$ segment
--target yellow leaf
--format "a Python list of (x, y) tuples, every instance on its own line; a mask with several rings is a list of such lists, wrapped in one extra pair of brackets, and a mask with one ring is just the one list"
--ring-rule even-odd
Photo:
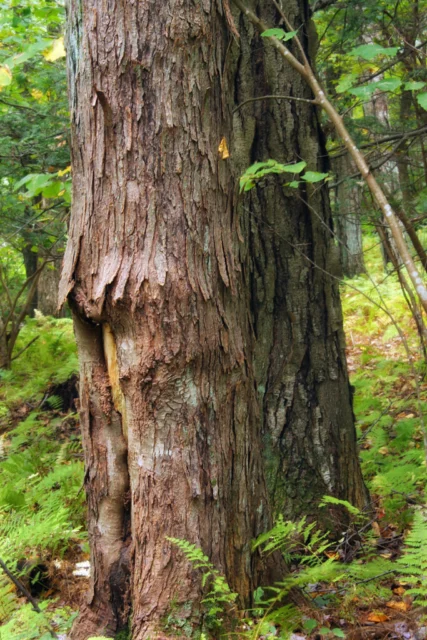
[(383, 622), (389, 620), (389, 617), (383, 613), (379, 612), (376, 613), (374, 612), (370, 614), (369, 615), (367, 619), (370, 622), (378, 623)]
[(223, 161), (224, 160), (228, 158), (229, 158), (229, 152), (227, 144), (225, 137), (223, 137), (218, 148), (218, 151)]
[(3, 66), (1, 67), (0, 68), (0, 91), (2, 86), (3, 87), (10, 85), (12, 80), (12, 74), (8, 68), (9, 67)]
[(393, 593), (400, 596), (404, 594), (406, 591), (403, 586), (399, 586), (393, 589)]
[(32, 89), (31, 92), (32, 97), (37, 100), (39, 101), (43, 98), (43, 94), (40, 90), (36, 89)]
[(57, 173), (58, 177), (61, 177), (65, 175), (71, 171), (71, 166), (67, 166), (64, 170), (59, 170)]
[(63, 36), (53, 42), (52, 46), (43, 54), (47, 61), (53, 62), (60, 58), (64, 57), (66, 54), (64, 46)]
[(411, 607), (411, 604), (402, 601), (402, 602), (391, 601), (387, 603), (386, 604), (387, 607), (395, 610), (404, 612), (408, 611)]

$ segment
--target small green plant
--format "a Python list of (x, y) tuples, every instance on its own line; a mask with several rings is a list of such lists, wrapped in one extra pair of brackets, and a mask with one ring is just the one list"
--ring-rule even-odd
[(206, 625), (209, 627), (220, 627), (223, 620), (221, 616), (226, 610), (230, 611), (234, 606), (237, 594), (232, 592), (224, 576), (218, 571), (199, 547), (185, 540), (175, 538), (167, 537), (168, 541), (177, 546), (194, 568), (202, 571), (202, 587), (209, 586), (209, 590), (206, 596), (202, 601), (206, 608)]
[(70, 630), (76, 615), (69, 607), (60, 607), (52, 608), (53, 600), (46, 600), (39, 603), (40, 613), (35, 611), (30, 604), (21, 605), (7, 623), (0, 626), (0, 640), (50, 640), (59, 634), (65, 634)]
[(407, 536), (405, 542), (405, 549), (404, 553), (397, 561), (401, 573), (405, 575), (407, 580), (411, 580), (416, 585), (406, 591), (406, 594), (414, 596), (417, 603), (422, 606), (427, 606), (427, 516), (424, 510), (419, 509), (415, 511), (413, 523), (411, 530)]

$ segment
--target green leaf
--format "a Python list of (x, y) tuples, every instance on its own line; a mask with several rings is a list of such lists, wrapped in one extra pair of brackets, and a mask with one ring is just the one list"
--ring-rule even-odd
[(323, 173), (311, 171), (307, 171), (302, 177), (302, 179), (310, 183), (314, 183), (319, 182), (324, 179), (328, 177), (329, 173)]
[(263, 587), (258, 587), (254, 592), (254, 600), (255, 604), (261, 604), (264, 597), (264, 590), (261, 588)]
[(284, 38), (281, 38), (285, 41), (287, 41), (291, 39), (297, 35), (297, 31), (290, 31), (292, 32), (287, 32)]
[(292, 188), (298, 188), (300, 183), (299, 181), (293, 181), (288, 183), (285, 185)]
[(398, 88), (402, 83), (402, 81), (398, 78), (394, 77), (392, 78), (384, 79), (376, 83), (376, 88), (381, 90), (384, 91), (392, 91)]
[(43, 192), (44, 188), (52, 181), (52, 175), (38, 174), (31, 181), (26, 184), (27, 188), (30, 193), (30, 195), (34, 196), (38, 195)]
[(332, 628), (332, 633), (337, 637), (341, 638), (345, 638), (346, 637), (344, 632), (343, 630), (338, 628), (334, 628), (333, 630)]
[(10, 85), (12, 81), (12, 75), (10, 71), (6, 67), (2, 66), (1, 68), (0, 66), (0, 87), (4, 87)]
[(293, 165), (280, 165), (282, 166), (282, 170), (283, 172), (296, 173), (300, 173), (307, 165), (306, 161), (302, 161)]
[(32, 180), (36, 174), (28, 174), (28, 175), (24, 177), (16, 183), (14, 187), (14, 191), (16, 191), (22, 186)]
[(316, 628), (318, 624), (316, 620), (314, 619), (308, 619), (303, 622), (303, 627), (309, 632), (313, 631)]
[(22, 52), (19, 53), (7, 59), (5, 63), (11, 68), (12, 68), (27, 61), (51, 45), (52, 40), (46, 39), (42, 39), (37, 42), (29, 45), (23, 48)]
[(297, 31), (286, 32), (282, 29), (278, 28), (271, 28), (261, 33), (261, 37), (274, 37), (280, 40), (287, 41), (293, 38), (297, 33)]
[(427, 92), (423, 92), (425, 93), (418, 94), (417, 97), (417, 101), (420, 105), (423, 108), (427, 110)]
[(271, 28), (261, 33), (261, 37), (275, 37), (279, 39), (282, 39), (285, 35), (286, 37), (286, 32), (282, 29), (278, 28)]
[(377, 44), (367, 44), (365, 45), (361, 45), (350, 51), (348, 55), (355, 57), (361, 57), (364, 59), (369, 61), (374, 59), (376, 56), (381, 55), (389, 57), (395, 56), (398, 50), (398, 47), (394, 47), (386, 48), (381, 45)]
[(349, 90), (357, 79), (357, 74), (352, 73), (342, 76), (341, 77), (337, 86), (336, 87), (336, 92), (339, 93), (343, 93)]
[(406, 82), (404, 85), (404, 89), (410, 91), (408, 90), (413, 91), (421, 89), (425, 86), (426, 82), (416, 81), (409, 81), (411, 82)]
[(348, 93), (357, 97), (364, 99), (369, 99), (376, 89), (377, 88), (376, 83), (370, 83), (370, 84), (352, 88), (348, 89)]
[(322, 627), (319, 629), (319, 633), (322, 635), (325, 635), (329, 633), (330, 631), (330, 629), (326, 627)]
[(42, 193), (45, 198), (56, 198), (64, 187), (64, 184), (60, 181), (53, 181), (55, 182), (51, 182), (44, 188), (43, 189)]
[(344, 507), (348, 510), (350, 514), (355, 515), (361, 515), (361, 511), (356, 507), (349, 502), (345, 500), (339, 499), (332, 496), (324, 495), (321, 502), (319, 503), (319, 507), (323, 507), (330, 504), (335, 505), (339, 505)]

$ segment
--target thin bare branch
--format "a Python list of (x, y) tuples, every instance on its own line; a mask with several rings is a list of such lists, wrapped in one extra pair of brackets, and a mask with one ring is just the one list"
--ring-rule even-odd
[(239, 110), (246, 105), (257, 101), (261, 101), (267, 99), (275, 99), (280, 100), (285, 99), (294, 101), (303, 102), (316, 105), (318, 104), (316, 100), (308, 99), (297, 97), (285, 95), (266, 95), (252, 98), (246, 100), (240, 104), (233, 110), (233, 114)]

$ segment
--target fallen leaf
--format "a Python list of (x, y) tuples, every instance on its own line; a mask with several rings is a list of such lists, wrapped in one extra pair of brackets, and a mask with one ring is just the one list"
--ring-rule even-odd
[(402, 602), (391, 601), (387, 603), (386, 602), (386, 606), (391, 609), (404, 612), (408, 611), (411, 607), (411, 604), (401, 601)]
[(372, 612), (374, 613), (369, 614), (367, 620), (371, 622), (378, 623), (384, 622), (388, 620), (389, 620), (389, 618), (386, 614), (382, 613), (376, 613)]
[(380, 537), (381, 535), (381, 531), (378, 522), (374, 521), (372, 524), (372, 529), (375, 536)]
[(393, 590), (392, 590), (395, 595), (399, 595), (399, 596), (403, 595), (406, 591), (403, 586), (400, 586), (393, 588)]
[(340, 557), (339, 553), (331, 551), (324, 551), (325, 555), (330, 559), (334, 559), (339, 560), (340, 558)]

